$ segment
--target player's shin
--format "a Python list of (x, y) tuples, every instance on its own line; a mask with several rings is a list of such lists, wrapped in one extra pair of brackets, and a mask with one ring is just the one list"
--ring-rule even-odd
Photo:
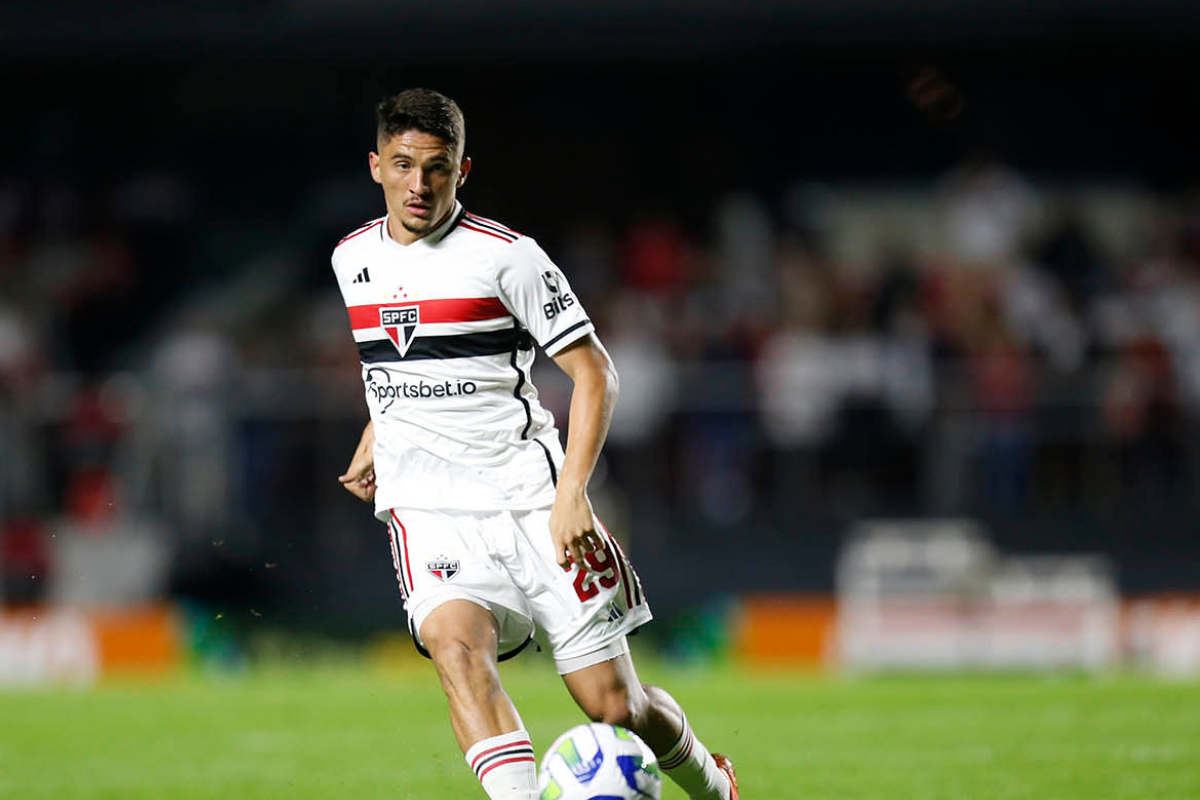
[(465, 758), (491, 800), (537, 800), (535, 755), (528, 732), (521, 729), (485, 739), (474, 744), (467, 750)]

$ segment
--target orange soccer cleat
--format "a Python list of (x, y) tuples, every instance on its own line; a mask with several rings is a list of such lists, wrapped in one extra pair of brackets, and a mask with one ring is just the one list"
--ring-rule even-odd
[(739, 800), (739, 793), (735, 769), (732, 761), (729, 757), (714, 752), (712, 756), (719, 770), (723, 772), (728, 779), (731, 787), (730, 800)]

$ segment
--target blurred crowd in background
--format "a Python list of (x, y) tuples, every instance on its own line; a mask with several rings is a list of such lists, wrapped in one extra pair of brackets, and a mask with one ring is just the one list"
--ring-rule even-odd
[[(975, 145), (905, 178), (793, 174), (691, 197), (605, 214), (592, 207), (574, 217), (545, 197), (506, 206), (504, 185), (460, 194), (469, 209), (534, 235), (567, 274), (621, 372), (620, 404), (593, 489), (597, 506), (653, 574), (657, 595), (682, 605), (700, 573), (714, 591), (756, 587), (828, 590), (839, 537), (855, 519), (891, 517), (974, 517), (1008, 550), (1098, 550), (1116, 558), (1125, 589), (1200, 588), (1193, 570), (1200, 461), (1200, 193), (1186, 185), (1161, 188), (1115, 169), (1065, 177), (1023, 167), (998, 150)], [(96, 158), (76, 116), (48, 114), (27, 133), (32, 162), (0, 175), (0, 585), (8, 601), (118, 602), (162, 596), (239, 598), (292, 621), (323, 614), (369, 627), (397, 609), (382, 534), (336, 483), (366, 419), (355, 350), (327, 254), (341, 235), (382, 212), (382, 200), (359, 164), (275, 182), (289, 209), (248, 213), (233, 197), (214, 202), (211, 171), (176, 158), (81, 173), (70, 160)], [(565, 426), (569, 384), (544, 359), (535, 377), (545, 403)]]

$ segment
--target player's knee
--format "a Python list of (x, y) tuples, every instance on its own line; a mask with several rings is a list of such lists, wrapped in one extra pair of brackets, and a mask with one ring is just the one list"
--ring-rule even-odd
[(464, 639), (453, 637), (445, 637), (427, 641), (426, 646), (435, 665), (441, 670), (448, 672), (468, 672), (477, 670), (482, 662), (480, 649)]
[(646, 700), (642, 692), (621, 688), (608, 691), (587, 711), (593, 721), (617, 725), (636, 731), (640, 730), (645, 720), (647, 709)]
[(444, 683), (449, 686), (486, 688), (495, 682), (495, 670), (493, 660), (485, 649), (458, 637), (442, 637), (426, 643), (427, 648)]

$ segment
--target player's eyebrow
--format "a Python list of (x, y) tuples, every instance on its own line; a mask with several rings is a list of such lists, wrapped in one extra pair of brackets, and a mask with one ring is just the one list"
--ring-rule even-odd
[[(424, 159), (425, 163), (433, 164), (440, 163), (450, 163), (451, 159), (449, 156), (443, 153), (439, 153)], [(397, 160), (404, 159), (412, 161), (422, 161), (419, 155), (405, 152), (400, 152), (392, 155), (390, 160)]]

